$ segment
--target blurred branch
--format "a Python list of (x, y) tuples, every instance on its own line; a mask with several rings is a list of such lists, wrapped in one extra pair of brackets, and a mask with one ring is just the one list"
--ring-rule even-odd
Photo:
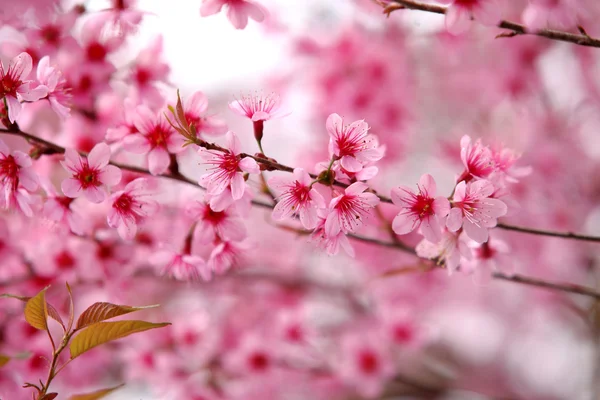
[[(548, 29), (534, 30), (528, 31), (524, 25), (509, 21), (503, 20), (496, 25), (500, 28), (509, 30), (509, 32), (500, 35), (500, 37), (509, 37), (521, 35), (534, 35), (557, 41), (567, 42), (583, 46), (594, 47), (600, 48), (600, 39), (594, 38), (589, 36), (582, 27), (578, 27), (580, 34), (576, 34), (563, 31)], [(447, 7), (410, 0), (388, 0), (390, 1), (374, 0), (384, 8), (384, 12), (388, 15), (395, 10), (404, 9), (410, 9), (439, 14), (446, 14)]]
[(556, 290), (588, 296), (596, 299), (600, 299), (600, 292), (597, 292), (587, 287), (574, 284), (562, 283), (555, 283), (516, 274), (507, 274), (496, 272), (491, 276), (495, 279), (513, 282), (552, 290)]
[(600, 237), (594, 236), (577, 234), (570, 232), (561, 232), (522, 227), (499, 223), (497, 227), (502, 229), (514, 231), (524, 233), (538, 235), (570, 239), (595, 242), (600, 242)]

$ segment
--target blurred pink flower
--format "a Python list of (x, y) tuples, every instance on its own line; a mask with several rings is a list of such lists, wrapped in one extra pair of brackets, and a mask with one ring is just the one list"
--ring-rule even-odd
[(293, 178), (273, 177), (269, 180), (269, 185), (282, 192), (278, 197), (279, 199), (272, 213), (273, 220), (281, 220), (298, 215), (303, 226), (307, 229), (313, 229), (317, 223), (317, 210), (320, 208), (325, 208), (325, 201), (322, 195), (316, 189), (312, 188), (311, 182), (312, 180), (306, 171), (301, 168), (295, 168), (293, 174)]
[(501, 19), (501, 10), (496, 0), (438, 0), (440, 3), (449, 5), (445, 14), (445, 21), (446, 29), (451, 33), (457, 35), (462, 33), (468, 30), (470, 26), (472, 18), (484, 25), (493, 26), (499, 23)]
[(246, 254), (252, 247), (251, 243), (247, 240), (241, 242), (227, 241), (223, 241), (214, 248), (209, 257), (208, 265), (210, 270), (217, 274), (223, 274), (238, 264), (241, 256)]
[(423, 235), (426, 239), (432, 242), (438, 242), (441, 238), (441, 228), (444, 221), (440, 225), (440, 220), (446, 216), (450, 210), (449, 200), (442, 196), (434, 197), (436, 192), (436, 185), (435, 181), (431, 175), (425, 174), (420, 179), (418, 186), (419, 193), (415, 194), (410, 188), (403, 186), (392, 189), (391, 194), (391, 198), (395, 205), (401, 207), (401, 210), (393, 220), (392, 227), (395, 233), (399, 235), (407, 234), (420, 227)]
[(326, 220), (328, 214), (326, 210), (319, 210), (318, 213), (319, 218), (313, 232), (310, 237), (311, 241), (316, 243), (319, 248), (325, 249), (327, 254), (331, 256), (338, 254), (341, 247), (350, 257), (355, 257), (355, 252), (346, 235), (340, 230), (336, 235), (328, 235), (325, 228)]
[(377, 147), (379, 142), (371, 135), (368, 135), (369, 126), (362, 120), (354, 122), (348, 126), (344, 126), (342, 118), (337, 114), (333, 113), (327, 119), (326, 126), (330, 136), (329, 147), (330, 156), (336, 156), (340, 161), (342, 167), (349, 172), (358, 172), (362, 170), (364, 165), (368, 163), (380, 160), (383, 156), (383, 151)]
[(491, 182), (484, 180), (480, 180), (468, 184), (463, 181), (457, 184), (452, 203), (453, 207), (449, 212), (446, 224), (450, 231), (455, 232), (462, 226), (467, 236), (478, 243), (483, 243), (487, 241), (488, 237), (488, 229), (496, 226), (498, 217), (504, 216), (507, 212), (507, 206), (501, 200), (490, 198), (494, 191), (494, 187)]
[(569, 30), (576, 27), (578, 20), (577, 16), (578, 11), (582, 11), (586, 8), (578, 0), (529, 0), (528, 4), (522, 14), (522, 20), (527, 27), (532, 30), (538, 30), (547, 28), (551, 28), (565, 30)]
[(29, 191), (35, 191), (38, 187), (38, 177), (32, 169), (32, 161), (29, 155), (17, 150), (11, 151), (4, 142), (0, 139), (0, 186), (3, 193), (5, 204), (9, 204), (9, 198), (20, 186)]
[(161, 274), (183, 281), (198, 281), (202, 279), (206, 281), (210, 281), (212, 277), (211, 271), (207, 267), (207, 265), (201, 257), (187, 254), (182, 254), (166, 249), (158, 251), (151, 256), (149, 260), (152, 265), (160, 269)]
[(247, 25), (249, 17), (258, 22), (262, 22), (268, 14), (267, 10), (260, 4), (250, 0), (204, 0), (200, 9), (200, 15), (203, 17), (213, 15), (221, 11), (223, 6), (228, 5), (227, 17), (236, 29), (244, 29)]
[(196, 220), (196, 226), (194, 232), (194, 240), (201, 244), (208, 244), (216, 240), (226, 241), (230, 240), (237, 241), (244, 239), (246, 236), (246, 229), (242, 220), (237, 214), (232, 206), (222, 211), (215, 211), (206, 203), (202, 201), (196, 201), (186, 209), (187, 215)]
[(471, 257), (471, 252), (465, 241), (460, 234), (444, 230), (442, 234), (441, 240), (436, 243), (432, 243), (425, 239), (418, 243), (415, 249), (418, 256), (425, 258), (443, 262), (450, 276), (456, 270), (463, 259), (469, 260)]
[(159, 175), (164, 173), (168, 170), (170, 163), (170, 158), (169, 153), (175, 154), (184, 150), (183, 146), (184, 138), (175, 131), (167, 122), (162, 113), (152, 112), (147, 106), (141, 105), (136, 108), (136, 113), (133, 117), (133, 122), (139, 133), (127, 135), (123, 140), (123, 144), (126, 150), (138, 154), (147, 154), (149, 171), (154, 175)]
[(87, 158), (80, 156), (74, 149), (70, 148), (65, 151), (65, 160), (60, 162), (66, 170), (71, 173), (71, 177), (64, 180), (61, 185), (62, 191), (67, 197), (76, 198), (83, 195), (90, 201), (94, 203), (101, 203), (106, 199), (107, 193), (107, 188), (118, 184), (121, 179), (121, 170), (113, 165), (108, 165), (110, 158), (110, 149), (106, 143), (99, 143), (92, 149)]
[(32, 69), (33, 62), (31, 56), (27, 53), (23, 52), (10, 61), (8, 67), (5, 67), (3, 63), (0, 63), (0, 99), (5, 99), (8, 107), (8, 117), (11, 122), (15, 122), (21, 110), (21, 101), (36, 101), (47, 95), (47, 88), (41, 84), (34, 88), (30, 88), (31, 80), (26, 80)]
[(374, 193), (364, 193), (368, 186), (364, 183), (360, 182), (356, 182), (346, 188), (344, 193), (332, 199), (329, 205), (329, 213), (327, 216), (325, 224), (325, 231), (328, 237), (334, 237), (341, 232), (346, 234), (353, 232), (362, 225), (364, 221), (370, 214), (372, 209), (379, 204), (380, 200)]
[(120, 237), (125, 240), (130, 240), (134, 238), (137, 232), (137, 225), (141, 223), (144, 219), (155, 214), (158, 210), (159, 206), (157, 202), (148, 198), (155, 193), (148, 190), (148, 180), (145, 178), (138, 178), (128, 183), (123, 190), (115, 193), (111, 197), (111, 208), (108, 214), (107, 219), (108, 225), (117, 229)]
[(201, 91), (197, 91), (185, 101), (183, 107), (186, 120), (190, 125), (194, 125), (197, 134), (220, 135), (226, 133), (227, 129), (226, 122), (211, 115), (204, 115), (208, 108), (208, 100), (205, 94)]
[(491, 151), (487, 146), (483, 146), (480, 140), (478, 140), (473, 144), (470, 137), (468, 135), (464, 135), (461, 139), (461, 159), (466, 169), (458, 179), (458, 181), (465, 179), (470, 180), (470, 175), (479, 178), (486, 178), (495, 170), (496, 166)]
[(66, 86), (66, 81), (61, 72), (50, 65), (49, 56), (45, 56), (38, 62), (37, 73), (37, 78), (41, 85), (47, 88), (47, 98), (52, 108), (60, 117), (64, 119), (68, 117), (70, 113), (70, 109), (67, 105), (71, 97)]
[(255, 160), (249, 157), (239, 157), (241, 144), (234, 132), (229, 131), (226, 136), (227, 142), (228, 152), (224, 152), (202, 148), (199, 149), (198, 153), (205, 163), (212, 167), (208, 168), (212, 171), (205, 174), (200, 178), (199, 183), (202, 187), (206, 188), (209, 195), (217, 195), (222, 193), (227, 187), (231, 187), (231, 195), (234, 200), (238, 200), (243, 197), (245, 189), (245, 181), (243, 175), (244, 171), (255, 175), (260, 172), (259, 167)]

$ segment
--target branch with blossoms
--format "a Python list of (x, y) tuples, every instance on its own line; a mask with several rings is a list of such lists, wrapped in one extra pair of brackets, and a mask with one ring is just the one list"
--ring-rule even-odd
[[(500, 8), (488, 0), (478, 0), (465, 2), (458, 0), (449, 0), (439, 1), (451, 5), (447, 7), (439, 5), (409, 0), (373, 0), (383, 7), (383, 12), (389, 16), (393, 11), (406, 9), (423, 11), (430, 13), (445, 15), (445, 23), (448, 30), (453, 33), (458, 34), (468, 29), (471, 19), (486, 25), (506, 29), (508, 32), (501, 33), (496, 37), (512, 37), (522, 35), (533, 35), (542, 37), (552, 40), (566, 42), (589, 47), (600, 47), (600, 39), (589, 36), (583, 27), (577, 26), (579, 34), (559, 30), (542, 28), (541, 22), (531, 20), (529, 26), (510, 21), (501, 20)], [(531, 15), (536, 12), (542, 15), (544, 4), (532, 4), (528, 7), (532, 9), (525, 15)]]

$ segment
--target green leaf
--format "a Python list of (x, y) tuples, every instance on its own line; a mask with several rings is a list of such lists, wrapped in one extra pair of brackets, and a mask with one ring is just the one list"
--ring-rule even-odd
[(105, 322), (100, 322), (90, 325), (79, 333), (70, 343), (71, 360), (93, 348), (102, 344), (131, 335), (132, 334), (152, 329), (159, 328), (170, 325), (170, 323), (154, 323), (136, 320), (126, 320), (128, 321)]
[(138, 307), (127, 306), (125, 305), (120, 305), (104, 302), (97, 302), (88, 307), (80, 316), (77, 322), (76, 329), (79, 330), (84, 328), (92, 324), (116, 317), (122, 315), (141, 310), (158, 307), (158, 305), (154, 305)]
[(48, 288), (45, 288), (35, 296), (27, 300), (25, 307), (24, 313), (26, 321), (33, 327), (37, 329), (44, 330), (48, 329), (47, 321), (48, 313), (48, 309), (47, 304), (45, 300), (45, 293)]
[(2, 367), (8, 363), (11, 359), (12, 358), (8, 356), (3, 354), (0, 354), (0, 367)]
[(84, 394), (80, 394), (71, 396), (68, 400), (97, 400), (102, 398), (124, 386), (124, 383), (115, 387), (104, 389), (98, 390), (90, 393)]

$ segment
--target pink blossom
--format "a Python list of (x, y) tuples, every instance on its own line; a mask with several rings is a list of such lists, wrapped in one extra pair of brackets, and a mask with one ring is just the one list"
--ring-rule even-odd
[(246, 336), (236, 348), (229, 353), (225, 359), (225, 364), (228, 369), (236, 373), (246, 375), (252, 374), (263, 375), (269, 373), (274, 367), (276, 361), (273, 352), (273, 346), (268, 343), (262, 336)]
[(33, 195), (22, 186), (20, 186), (15, 190), (10, 192), (9, 196), (0, 196), (0, 208), (8, 209), (15, 208), (26, 216), (32, 218), (34, 210), (38, 209), (41, 204), (41, 200), (39, 196)]
[(185, 100), (183, 107), (186, 120), (190, 126), (194, 125), (197, 134), (221, 135), (227, 132), (227, 124), (222, 120), (211, 115), (204, 115), (208, 108), (208, 99), (204, 93), (200, 91), (196, 91), (192, 96)]
[(436, 189), (436, 185), (435, 181), (431, 175), (426, 174), (421, 177), (418, 187), (419, 192), (416, 194), (408, 187), (402, 186), (392, 189), (391, 195), (392, 201), (402, 209), (393, 220), (392, 227), (395, 233), (401, 235), (409, 233), (420, 227), (423, 235), (426, 239), (432, 242), (438, 242), (441, 238), (441, 227), (440, 220), (446, 216), (450, 210), (450, 205), (448, 200), (444, 196), (435, 197)]
[(168, 276), (183, 281), (198, 281), (202, 279), (209, 282), (212, 278), (212, 275), (205, 262), (201, 257), (187, 254), (181, 254), (167, 249), (163, 249), (152, 255), (149, 260), (152, 265), (160, 269), (161, 275)]
[(59, 223), (69, 228), (74, 233), (78, 235), (84, 235), (88, 230), (88, 222), (83, 216), (81, 210), (79, 210), (75, 203), (73, 198), (59, 195), (53, 185), (49, 182), (42, 181), (42, 186), (46, 192), (48, 197), (44, 203), (42, 211), (43, 216), (49, 220)]
[(226, 135), (228, 151), (224, 152), (202, 148), (199, 149), (198, 153), (207, 165), (208, 163), (210, 172), (206, 173), (200, 178), (199, 183), (202, 187), (206, 188), (209, 195), (216, 195), (220, 194), (229, 186), (231, 190), (231, 195), (234, 200), (238, 200), (243, 197), (245, 189), (244, 172), (256, 174), (260, 172), (259, 167), (255, 160), (249, 157), (239, 157), (241, 144), (235, 133), (229, 131)]
[(228, 5), (227, 17), (236, 29), (244, 29), (247, 25), (249, 17), (258, 22), (262, 22), (268, 14), (267, 10), (261, 5), (251, 0), (204, 0), (200, 10), (200, 15), (203, 17), (213, 15), (221, 11), (223, 6)]
[(232, 206), (221, 211), (215, 211), (206, 203), (202, 201), (196, 201), (186, 209), (188, 216), (196, 220), (196, 226), (194, 230), (194, 239), (201, 244), (208, 244), (217, 240), (226, 241), (230, 240), (237, 241), (244, 239), (246, 236), (246, 229), (241, 219)]
[(238, 264), (241, 257), (251, 249), (252, 244), (247, 240), (241, 242), (223, 241), (214, 248), (210, 255), (208, 263), (209, 269), (215, 273), (220, 275), (223, 274)]
[(316, 243), (319, 248), (325, 249), (327, 254), (331, 256), (339, 254), (340, 247), (342, 249), (351, 257), (355, 257), (355, 252), (346, 235), (340, 230), (336, 235), (328, 235), (325, 229), (326, 220), (328, 213), (326, 210), (318, 210), (318, 216), (319, 218), (313, 232), (310, 237), (311, 241)]
[(71, 97), (66, 87), (66, 81), (61, 72), (58, 70), (50, 66), (49, 56), (45, 56), (38, 62), (37, 73), (37, 79), (43, 86), (47, 88), (47, 98), (53, 110), (63, 119), (68, 117), (70, 113), (70, 109), (67, 105)]
[(450, 4), (447, 9), (445, 15), (445, 25), (447, 30), (451, 33), (457, 35), (466, 31), (470, 28), (471, 18), (487, 26), (493, 26), (499, 23), (501, 18), (500, 8), (496, 0), (437, 0), (444, 4)]
[(151, 216), (157, 212), (159, 207), (157, 202), (148, 198), (155, 193), (148, 190), (148, 180), (144, 178), (139, 178), (132, 181), (125, 186), (124, 190), (115, 193), (110, 197), (111, 204), (111, 208), (107, 217), (108, 225), (117, 229), (120, 237), (125, 240), (130, 240), (134, 238), (137, 232), (137, 225), (141, 223), (146, 218)]
[(472, 241), (467, 244), (471, 250), (472, 257), (461, 264), (461, 271), (469, 274), (473, 274), (474, 280), (479, 283), (486, 283), (492, 278), (491, 275), (494, 272), (500, 271), (508, 273), (512, 273), (513, 267), (511, 257), (511, 248), (506, 242), (497, 238), (490, 237), (486, 243), (480, 244)]
[(147, 154), (149, 171), (154, 175), (159, 175), (164, 173), (168, 170), (170, 163), (170, 158), (169, 153), (175, 154), (183, 151), (184, 138), (175, 131), (168, 123), (162, 113), (153, 112), (146, 106), (142, 105), (137, 107), (133, 120), (138, 133), (127, 135), (123, 140), (124, 147), (128, 151), (139, 154)]
[(317, 210), (321, 208), (325, 208), (325, 201), (321, 194), (311, 186), (311, 179), (307, 172), (301, 168), (294, 169), (293, 179), (278, 177), (274, 177), (269, 180), (269, 185), (276, 189), (283, 191), (278, 197), (279, 199), (273, 211), (272, 216), (275, 220), (281, 220), (298, 215), (303, 226), (307, 229), (313, 229), (317, 223)]
[(74, 149), (70, 148), (65, 151), (65, 160), (60, 162), (66, 170), (71, 174), (71, 177), (64, 180), (61, 185), (62, 191), (67, 197), (76, 198), (83, 195), (90, 201), (94, 203), (101, 203), (106, 199), (107, 193), (107, 188), (118, 184), (121, 179), (121, 172), (119, 168), (108, 164), (110, 159), (110, 149), (106, 143), (100, 143), (93, 147), (86, 159), (78, 154)]
[(157, 88), (155, 84), (161, 82), (166, 82), (170, 71), (169, 65), (162, 61), (161, 58), (163, 51), (163, 40), (160, 35), (153, 40), (149, 46), (141, 51), (135, 59), (135, 63), (131, 67), (129, 78), (135, 85), (136, 93), (139, 98), (143, 98), (146, 103), (152, 105), (161, 106), (164, 100), (160, 92)]
[(229, 103), (229, 108), (239, 115), (244, 116), (254, 121), (264, 121), (283, 117), (289, 114), (289, 111), (282, 109), (280, 99), (278, 95), (273, 93), (265, 97), (257, 95), (250, 95), (242, 96), (242, 98)]
[(446, 224), (450, 231), (455, 232), (462, 226), (467, 236), (478, 243), (483, 243), (487, 241), (488, 237), (488, 229), (496, 226), (498, 217), (504, 216), (507, 212), (507, 206), (500, 200), (488, 197), (493, 194), (494, 190), (492, 183), (486, 180), (479, 180), (468, 184), (462, 180), (456, 187), (452, 203), (453, 207), (449, 212)]
[(449, 275), (456, 271), (462, 260), (467, 260), (472, 257), (470, 250), (462, 235), (444, 229), (441, 240), (436, 243), (429, 242), (427, 239), (423, 239), (415, 248), (417, 255), (424, 258), (435, 260), (441, 262), (445, 265)]
[(362, 225), (364, 221), (370, 214), (372, 209), (379, 204), (380, 200), (374, 193), (365, 193), (368, 187), (365, 183), (360, 182), (356, 182), (346, 188), (344, 193), (332, 199), (329, 205), (329, 213), (326, 218), (325, 231), (328, 237), (335, 237), (341, 232), (346, 234), (353, 232)]
[(336, 156), (340, 161), (342, 167), (349, 172), (358, 172), (362, 170), (365, 164), (377, 161), (383, 157), (383, 153), (382, 149), (378, 148), (378, 142), (373, 136), (368, 134), (369, 126), (362, 120), (356, 121), (347, 126), (343, 126), (343, 120), (339, 115), (334, 113), (327, 117), (326, 126), (330, 136), (329, 147), (330, 156)]
[(136, 105), (130, 98), (126, 98), (123, 102), (121, 107), (119, 107), (120, 114), (118, 122), (112, 127), (107, 129), (106, 135), (105, 139), (110, 142), (118, 142), (123, 140), (127, 136), (131, 134), (135, 134), (139, 132), (134, 122), (136, 114)]
[(81, 38), (82, 44), (85, 54), (86, 61), (90, 64), (88, 67), (94, 68), (99, 71), (112, 72), (114, 68), (113, 64), (108, 63), (106, 59), (109, 54), (115, 51), (122, 45), (124, 38), (116, 34), (108, 34), (103, 31), (105, 27), (105, 21), (98, 18), (93, 18), (86, 21), (82, 28), (82, 34)]
[(511, 149), (507, 148), (498, 148), (492, 150), (492, 158), (497, 171), (501, 172), (508, 182), (516, 183), (521, 178), (527, 176), (532, 172), (532, 168), (529, 166), (520, 167), (515, 165), (521, 156), (517, 154)]
[(40, 85), (34, 88), (30, 87), (32, 80), (26, 80), (32, 69), (33, 62), (31, 56), (27, 53), (23, 52), (10, 61), (9, 66), (5, 68), (4, 64), (0, 63), (0, 99), (5, 99), (8, 106), (8, 117), (11, 122), (15, 122), (21, 110), (21, 105), (20, 101), (36, 101), (47, 95), (47, 87)]
[(525, 25), (532, 30), (539, 30), (547, 28), (552, 28), (564, 30), (568, 30), (573, 28), (578, 24), (577, 11), (582, 8), (582, 4), (576, 0), (530, 0), (522, 15), (522, 19)]
[(394, 373), (395, 369), (385, 337), (375, 332), (370, 332), (367, 334), (362, 334), (351, 333), (344, 336), (341, 341), (341, 355), (337, 371), (341, 379), (348, 385), (353, 387), (363, 396), (370, 398), (376, 397), (382, 393), (386, 382)]
[(110, 23), (114, 25), (121, 33), (126, 34), (134, 32), (141, 21), (144, 14), (144, 12), (136, 9), (137, 0), (111, 0), (112, 7), (105, 9), (93, 14), (92, 18), (103, 24)]
[(12, 152), (4, 142), (0, 139), (0, 183), (3, 193), (5, 204), (9, 204), (9, 198), (20, 186), (29, 191), (35, 191), (38, 187), (38, 177), (32, 169), (32, 159), (26, 154), (17, 150)]
[(487, 146), (483, 146), (479, 140), (473, 144), (470, 137), (468, 135), (464, 135), (461, 139), (461, 159), (466, 169), (459, 178), (458, 181), (465, 179), (469, 180), (471, 175), (478, 178), (486, 178), (497, 168), (491, 151)]

